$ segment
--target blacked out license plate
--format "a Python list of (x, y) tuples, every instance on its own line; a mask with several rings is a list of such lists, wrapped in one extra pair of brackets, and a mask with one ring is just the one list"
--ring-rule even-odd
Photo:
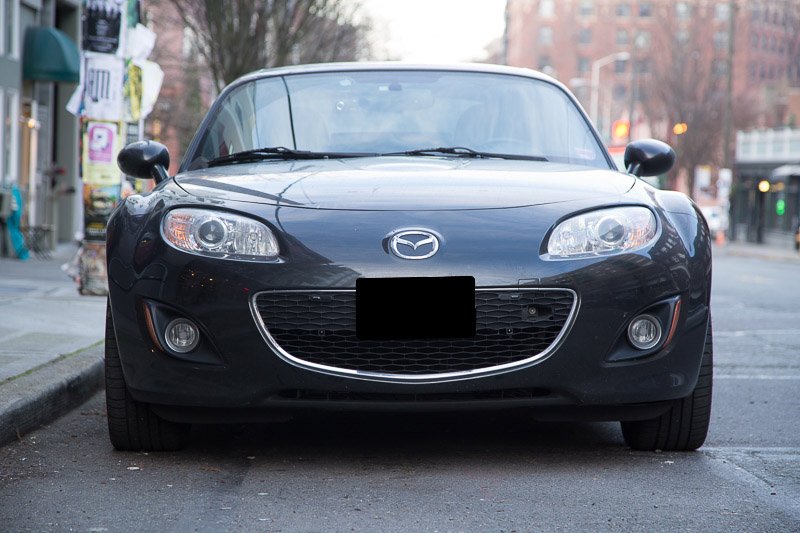
[(475, 307), (475, 278), (468, 276), (446, 277), (374, 278), (360, 278), (356, 280), (356, 332), (359, 339), (368, 340), (449, 339), (474, 337), (476, 328)]

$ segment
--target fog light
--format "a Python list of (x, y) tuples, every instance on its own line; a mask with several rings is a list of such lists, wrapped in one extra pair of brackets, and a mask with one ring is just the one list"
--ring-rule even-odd
[(632, 320), (628, 328), (628, 337), (633, 346), (639, 349), (644, 350), (652, 348), (661, 341), (662, 329), (660, 322), (654, 317), (650, 315), (640, 315)]
[(174, 351), (180, 353), (186, 353), (192, 351), (199, 343), (200, 336), (199, 331), (196, 325), (190, 321), (184, 318), (178, 318), (171, 321), (166, 327), (165, 340), (168, 347)]

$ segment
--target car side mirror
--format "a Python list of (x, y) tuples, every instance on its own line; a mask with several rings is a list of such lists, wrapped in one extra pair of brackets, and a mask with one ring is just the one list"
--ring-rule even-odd
[(132, 177), (142, 179), (154, 179), (157, 184), (169, 178), (167, 171), (170, 163), (170, 157), (167, 147), (157, 142), (148, 140), (131, 143), (121, 150), (117, 158), (118, 165), (123, 173)]
[(663, 174), (669, 171), (675, 163), (676, 155), (672, 148), (664, 142), (652, 139), (642, 139), (630, 143), (626, 148), (624, 156), (624, 164), (627, 172), (638, 177), (655, 176)]

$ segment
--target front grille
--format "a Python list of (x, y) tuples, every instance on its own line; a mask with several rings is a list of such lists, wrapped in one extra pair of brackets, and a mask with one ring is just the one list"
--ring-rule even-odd
[(280, 352), (301, 363), (305, 362), (344, 370), (403, 376), (414, 376), (475, 371), (534, 359), (553, 345), (567, 324), (575, 303), (575, 293), (565, 289), (527, 289), (523, 290), (477, 289), (475, 293), (476, 321), (476, 336), (467, 339), (381, 340), (360, 340), (356, 335), (356, 291), (270, 291), (256, 294), (254, 304), (266, 330), (266, 336)]

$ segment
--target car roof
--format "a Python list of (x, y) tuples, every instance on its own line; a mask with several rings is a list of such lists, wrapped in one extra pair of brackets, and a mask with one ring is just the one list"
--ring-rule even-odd
[(528, 77), (562, 85), (559, 81), (545, 74), (531, 69), (525, 68), (483, 63), (464, 63), (430, 64), (386, 61), (388, 62), (345, 62), (296, 65), (262, 69), (242, 76), (228, 85), (229, 88), (251, 80), (274, 76), (315, 73), (342, 72), (387, 70), (406, 71), (418, 71), (422, 70), (503, 74)]

